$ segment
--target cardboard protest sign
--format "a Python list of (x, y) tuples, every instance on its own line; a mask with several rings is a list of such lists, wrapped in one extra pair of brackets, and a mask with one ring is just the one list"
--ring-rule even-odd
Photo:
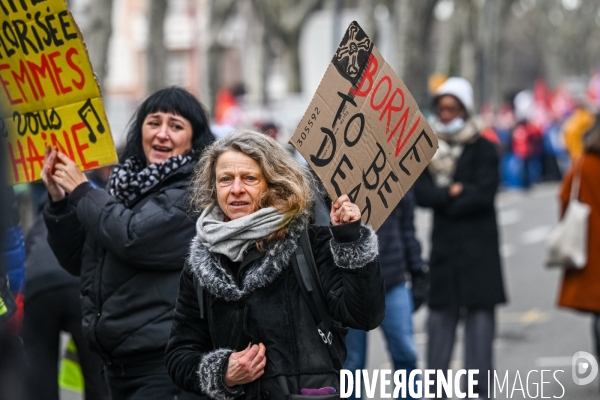
[(53, 145), (72, 159), (84, 170), (116, 163), (117, 157), (97, 82), (80, 32), (67, 8), (65, 0), (0, 0), (0, 149), (3, 161), (8, 163), (8, 180), (13, 184), (33, 181), (39, 179), (44, 159), (45, 144)]
[(375, 46), (355, 21), (349, 27), (310, 104), (290, 142), (304, 157), (323, 182), (333, 200), (346, 193), (362, 210), (362, 222), (378, 229), (424, 169), (438, 148), (437, 140), (412, 96), (402, 81), (385, 61)]

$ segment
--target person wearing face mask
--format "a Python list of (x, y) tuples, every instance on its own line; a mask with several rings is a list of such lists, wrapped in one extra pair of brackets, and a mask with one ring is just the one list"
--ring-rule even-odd
[(499, 182), (498, 156), (494, 144), (481, 137), (473, 118), (473, 89), (469, 82), (462, 78), (449, 78), (437, 89), (433, 102), (435, 115), (431, 125), (439, 140), (439, 148), (428, 167), (415, 183), (415, 193), (418, 206), (432, 208), (434, 214), (429, 264), (430, 272), (430, 290), (428, 328), (427, 368), (446, 371), (449, 365), (457, 325), (460, 319), (465, 320), (464, 369), (479, 369), (478, 392), (483, 399), (487, 394), (487, 380), (483, 379), (493, 367), (492, 343), (495, 335), (495, 306), (506, 301), (500, 263), (498, 231), (494, 201)]
[(93, 187), (76, 164), (56, 149), (47, 148), (41, 177), (49, 193), (50, 201), (43, 211), (51, 248), (62, 267), (72, 274), (81, 277), (80, 286), (83, 316), (83, 332), (88, 344), (103, 359), (105, 375), (112, 400), (129, 399), (189, 399), (197, 397), (182, 391), (171, 382), (163, 361), (163, 355), (169, 334), (179, 280), (189, 243), (195, 233), (194, 223), (186, 214), (186, 191), (194, 165), (203, 149), (214, 140), (201, 104), (187, 91), (172, 86), (154, 93), (140, 105), (132, 119), (121, 161), (112, 171), (107, 191)]

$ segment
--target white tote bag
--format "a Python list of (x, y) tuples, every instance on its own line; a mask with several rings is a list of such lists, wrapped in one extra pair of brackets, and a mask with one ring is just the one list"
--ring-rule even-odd
[(582, 269), (586, 264), (588, 255), (588, 238), (589, 216), (591, 210), (590, 206), (579, 201), (579, 196), (581, 177), (581, 166), (584, 162), (580, 162), (578, 171), (574, 171), (569, 203), (566, 211), (562, 219), (550, 234), (547, 241), (548, 251), (548, 258), (546, 264), (549, 267), (572, 268)]

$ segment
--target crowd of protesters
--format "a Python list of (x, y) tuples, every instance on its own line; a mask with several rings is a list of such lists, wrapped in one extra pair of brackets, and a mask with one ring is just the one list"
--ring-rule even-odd
[[(567, 205), (574, 172), (570, 165), (581, 166), (581, 200), (594, 204), (590, 238), (598, 237), (597, 160), (600, 126), (594, 105), (599, 101), (593, 86), (585, 96), (572, 96), (563, 87), (550, 95), (543, 82), (518, 93), (495, 117), (476, 114), (471, 84), (463, 78), (448, 78), (433, 93), (430, 122), (440, 146), (430, 164), (376, 234), (360, 224), (360, 211), (345, 195), (333, 203), (320, 197), (314, 177), (275, 141), (279, 127), (268, 121), (251, 122), (261, 133), (236, 130), (237, 125), (249, 124), (238, 101), (244, 88), (221, 92), (212, 129), (200, 103), (184, 89), (168, 88), (151, 95), (140, 106), (131, 121), (126, 146), (116, 167), (85, 174), (58, 149), (47, 147), (41, 185), (36, 186), (36, 218), (24, 241), (13, 191), (3, 185), (3, 256), (0, 271), (0, 347), (15, 363), (0, 362), (0, 399), (57, 399), (61, 330), (70, 333), (77, 347), (87, 399), (210, 398), (283, 398), (289, 394), (333, 394), (339, 391), (336, 375), (341, 367), (353, 370), (365, 368), (367, 331), (381, 324), (395, 369), (409, 372), (417, 368), (417, 353), (413, 335), (412, 312), (427, 299), (428, 307), (426, 367), (446, 371), (449, 365), (458, 323), (465, 320), (465, 369), (492, 370), (497, 305), (507, 302), (502, 273), (495, 205), (496, 194), (501, 186), (527, 189), (539, 181), (566, 179), (561, 193), (563, 212)], [(594, 314), (596, 341), (600, 344), (600, 301), (580, 294), (593, 292), (599, 283), (597, 252), (590, 254), (587, 270), (565, 272), (559, 304)], [(305, 258), (314, 258), (317, 279), (327, 306), (314, 303), (303, 293), (296, 254), (302, 232), (308, 231)], [(413, 221), (416, 205), (434, 210), (430, 253), (423, 260)], [(314, 334), (324, 326), (338, 344), (334, 355)], [(482, 380), (476, 391), (484, 398), (487, 388)], [(292, 329), (278, 333), (283, 320)], [(25, 378), (26, 385), (19, 385), (15, 375)]]
[(532, 89), (527, 89), (519, 92), (507, 101), (495, 117), (488, 108), (482, 108), (482, 134), (500, 147), (500, 168), (502, 184), (505, 188), (518, 188), (529, 189), (532, 185), (545, 181), (560, 181), (571, 165), (572, 161), (577, 159), (583, 154), (585, 138), (599, 121), (597, 113), (600, 112), (600, 72), (597, 72), (584, 91), (581, 85), (563, 85), (551, 92), (542, 80), (535, 82)]

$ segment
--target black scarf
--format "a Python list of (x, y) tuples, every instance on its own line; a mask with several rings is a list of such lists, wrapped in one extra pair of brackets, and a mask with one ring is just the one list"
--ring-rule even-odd
[(109, 182), (109, 192), (118, 202), (123, 204), (127, 207), (131, 206), (139, 197), (143, 195), (156, 186), (166, 178), (171, 175), (182, 166), (196, 161), (198, 154), (195, 152), (188, 152), (188, 153), (172, 157), (161, 163), (152, 164), (146, 167), (138, 157), (133, 157), (129, 158), (122, 164), (118, 164), (112, 171)]

